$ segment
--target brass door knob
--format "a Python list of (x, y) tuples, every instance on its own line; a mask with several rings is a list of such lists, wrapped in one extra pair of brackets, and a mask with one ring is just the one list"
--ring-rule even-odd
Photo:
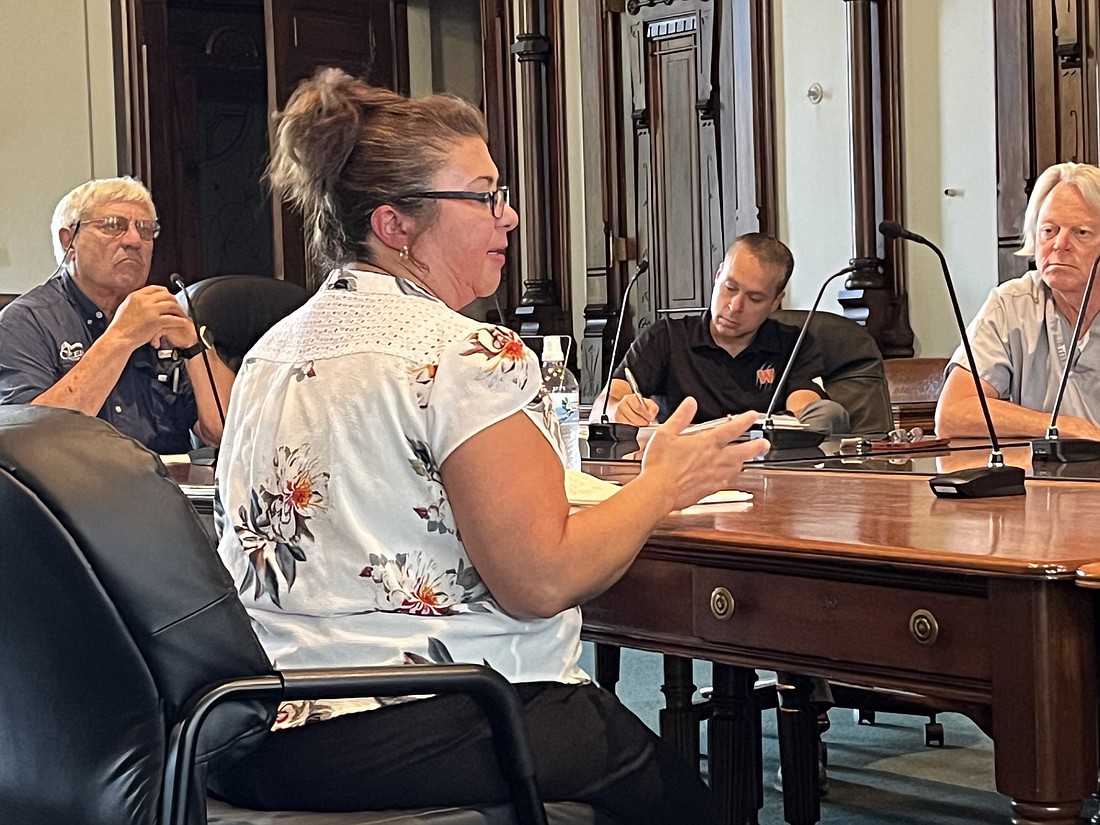
[(729, 590), (725, 587), (715, 587), (710, 596), (710, 608), (713, 616), (720, 621), (727, 621), (733, 616), (735, 609), (735, 601)]
[(938, 622), (933, 614), (925, 609), (918, 609), (912, 613), (909, 622), (910, 633), (917, 642), (924, 645), (931, 645), (937, 640), (939, 631)]

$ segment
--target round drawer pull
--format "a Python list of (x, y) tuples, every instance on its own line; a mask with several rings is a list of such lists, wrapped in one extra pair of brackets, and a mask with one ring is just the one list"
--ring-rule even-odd
[(912, 613), (909, 623), (909, 628), (912, 636), (919, 644), (930, 645), (937, 641), (939, 630), (938, 622), (933, 614), (925, 609), (918, 609)]
[(721, 621), (726, 621), (733, 617), (735, 609), (735, 601), (729, 590), (725, 587), (716, 587), (712, 592), (710, 598), (710, 608), (712, 613), (715, 618)]

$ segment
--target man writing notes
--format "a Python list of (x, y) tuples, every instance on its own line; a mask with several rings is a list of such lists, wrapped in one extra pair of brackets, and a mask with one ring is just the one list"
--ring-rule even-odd
[[(1094, 289), (1088, 307), (1082, 307), (1086, 282), (1092, 265), (1100, 253), (1100, 169), (1090, 165), (1063, 162), (1047, 169), (1036, 182), (1024, 215), (1024, 244), (1017, 254), (1035, 257), (1036, 269), (995, 287), (967, 331), (995, 429), (1002, 436), (1044, 436), (1067, 359), (1078, 351), (1058, 417), (1060, 436), (1100, 440), (1100, 346), (1089, 344), (1093, 322), (1100, 311), (1100, 289)], [(951, 437), (986, 437), (987, 432), (976, 392), (961, 346), (952, 357), (936, 411), (937, 435)], [(1073, 330), (1080, 311), (1085, 313), (1080, 341), (1073, 342)]]
[[(57, 275), (15, 300), (0, 313), (0, 404), (33, 404), (71, 409), (98, 416), (158, 453), (187, 452), (192, 430), (210, 446), (219, 443), (223, 424), (200, 353), (205, 347), (185, 311), (165, 287), (147, 285), (154, 243), (160, 228), (151, 198), (144, 186), (130, 177), (89, 181), (66, 195), (56, 207), (51, 228), (59, 269)], [(210, 349), (209, 359), (222, 406), (228, 404), (233, 374)]]
[[(716, 274), (709, 309), (700, 316), (661, 319), (641, 332), (614, 373), (610, 383), (593, 403), (590, 421), (601, 421), (606, 393), (611, 392), (606, 411), (610, 420), (640, 426), (663, 421), (688, 395), (698, 401), (696, 423), (750, 410), (766, 411), (793, 349), (800, 330), (767, 317), (779, 307), (795, 264), (790, 250), (775, 238), (755, 232), (739, 236), (729, 248)], [(825, 361), (813, 338), (807, 335), (784, 389), (785, 396), (776, 408), (790, 412), (810, 428), (831, 433), (848, 431), (848, 413), (838, 404), (828, 399), (818, 381)], [(630, 386), (627, 370), (637, 384), (638, 393)]]

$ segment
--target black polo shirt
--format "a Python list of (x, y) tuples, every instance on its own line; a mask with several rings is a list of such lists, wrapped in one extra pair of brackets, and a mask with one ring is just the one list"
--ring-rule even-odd
[[(624, 365), (629, 367), (643, 395), (653, 398), (659, 406), (658, 422), (663, 422), (688, 395), (699, 401), (695, 423), (753, 409), (764, 413), (771, 401), (775, 384), (781, 376), (799, 333), (799, 328), (766, 319), (747, 348), (734, 358), (715, 343), (709, 327), (710, 315), (708, 311), (699, 316), (662, 319), (641, 331), (613, 376), (625, 380)], [(824, 398), (828, 397), (823, 388), (812, 380), (824, 374), (824, 356), (811, 336), (807, 335), (786, 385), (779, 409), (783, 409), (786, 397), (796, 390), (811, 390)]]
[[(105, 331), (109, 323), (100, 309), (80, 291), (68, 272), (64, 272), (19, 297), (0, 312), (0, 404), (27, 404), (61, 379)], [(191, 448), (190, 432), (197, 419), (197, 407), (183, 361), (159, 358), (151, 344), (134, 350), (98, 416), (159, 454), (184, 453)]]

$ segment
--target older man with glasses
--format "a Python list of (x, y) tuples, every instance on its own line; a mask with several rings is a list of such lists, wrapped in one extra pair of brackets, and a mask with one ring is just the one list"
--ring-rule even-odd
[[(160, 228), (149, 191), (133, 178), (111, 178), (83, 183), (64, 197), (55, 209), (51, 229), (59, 267), (53, 277), (16, 299), (0, 313), (0, 403), (40, 405), (72, 409), (102, 418), (158, 453), (181, 453), (191, 448), (191, 430), (210, 446), (220, 442), (222, 426), (220, 406), (227, 404), (234, 374), (209, 350), (210, 372), (197, 357), (207, 346), (176, 299), (163, 286), (147, 285), (154, 243)], [(217, 397), (211, 389), (211, 379), (217, 386)]]

